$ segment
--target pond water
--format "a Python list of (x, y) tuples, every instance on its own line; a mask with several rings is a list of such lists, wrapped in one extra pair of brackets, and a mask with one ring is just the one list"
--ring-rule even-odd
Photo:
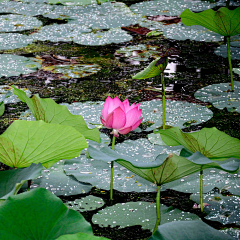
[[(166, 153), (173, 151), (177, 154), (181, 150), (154, 145), (159, 139), (152, 135), (151, 144), (146, 137), (161, 125), (162, 87), (160, 77), (155, 77), (142, 80), (131, 79), (134, 75), (148, 66), (151, 61), (162, 55), (171, 47), (172, 53), (164, 73), (166, 85), (167, 111), (167, 124), (174, 126), (179, 126), (183, 131), (188, 132), (199, 130), (204, 127), (215, 127), (233, 137), (240, 139), (240, 77), (239, 73), (240, 63), (240, 34), (231, 38), (232, 63), (234, 70), (233, 77), (236, 91), (230, 92), (230, 75), (224, 37), (199, 26), (185, 26), (177, 17), (187, 8), (197, 13), (207, 9), (216, 9), (226, 5), (225, 1), (171, 0), (104, 2), (100, 6), (94, 1), (62, 1), (62, 5), (48, 0), (40, 1), (23, 0), (21, 1), (0, 1), (0, 101), (4, 101), (6, 109), (0, 120), (0, 128), (1, 134), (16, 118), (34, 120), (26, 105), (14, 96), (10, 86), (14, 85), (30, 94), (38, 94), (43, 98), (53, 98), (57, 103), (66, 105), (71, 113), (83, 116), (90, 129), (101, 123), (99, 118), (101, 114), (103, 104), (107, 96), (118, 97), (122, 100), (128, 98), (131, 103), (140, 101), (143, 110), (144, 124), (137, 131), (117, 139), (116, 151), (129, 154), (137, 158), (153, 161), (159, 152)], [(154, 221), (149, 220), (155, 205), (148, 205), (154, 199), (156, 194), (154, 185), (116, 164), (114, 181), (116, 197), (112, 203), (108, 201), (110, 171), (108, 162), (100, 164), (86, 157), (84, 150), (79, 158), (59, 162), (50, 169), (44, 170), (41, 177), (33, 181), (31, 188), (44, 187), (63, 199), (67, 205), (82, 212), (87, 220), (94, 224), (95, 232), (110, 238), (119, 233), (119, 239), (147, 239), (151, 234)], [(216, 170), (211, 169), (205, 172), (206, 189), (205, 202), (210, 194), (215, 194), (213, 188), (219, 189), (219, 194), (229, 192), (233, 197), (223, 197), (226, 211), (217, 205), (216, 211), (207, 209), (210, 213), (207, 218), (197, 209), (192, 208), (193, 203), (198, 201), (197, 197), (199, 185), (198, 174), (192, 177), (180, 179), (165, 186), (161, 203), (178, 208), (174, 210), (162, 206), (164, 222), (172, 221), (171, 219), (186, 219), (191, 220), (205, 217), (205, 222), (213, 219), (219, 222), (218, 229), (224, 229), (224, 224), (231, 223), (224, 231), (239, 240), (239, 215), (233, 207), (239, 208), (239, 199), (240, 173), (232, 175)], [(146, 215), (144, 219), (139, 216), (135, 224), (130, 216), (125, 226), (121, 219), (115, 220), (111, 215), (117, 209), (126, 208), (128, 213), (132, 216), (138, 204), (146, 205)], [(110, 142), (109, 132), (101, 129), (102, 144), (94, 147), (108, 146)], [(240, 6), (240, 1), (230, 1), (231, 9)], [(128, 233), (135, 230), (141, 232), (135, 236)], [(228, 216), (224, 215), (227, 210), (231, 212), (230, 223)], [(101, 216), (105, 215), (105, 223), (99, 223)], [(85, 206), (93, 200), (93, 209)], [(146, 35), (151, 31), (155, 31), (153, 35)], [(94, 173), (98, 178), (92, 179)], [(182, 198), (182, 205), (178, 202)]]

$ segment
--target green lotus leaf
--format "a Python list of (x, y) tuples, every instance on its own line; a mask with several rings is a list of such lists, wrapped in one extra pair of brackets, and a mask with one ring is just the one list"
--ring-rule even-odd
[(88, 127), (82, 116), (78, 115), (74, 115), (70, 113), (66, 106), (59, 105), (53, 100), (49, 98), (41, 99), (36, 93), (32, 98), (28, 98), (25, 92), (19, 89), (18, 90), (15, 86), (11, 86), (14, 88), (13, 92), (18, 96), (21, 101), (26, 102), (28, 106), (32, 112), (36, 120), (42, 120), (48, 123), (57, 123), (61, 125), (70, 126), (74, 127), (78, 131), (86, 138), (100, 143), (100, 134), (98, 128), (90, 129)]
[(177, 126), (173, 128), (164, 130), (159, 130), (160, 135), (164, 143), (170, 146), (182, 145), (186, 148), (192, 152), (199, 152), (209, 159), (222, 161), (231, 158), (235, 158), (240, 159), (240, 140), (232, 137), (214, 127), (212, 128), (204, 128), (199, 131), (195, 132), (187, 133), (182, 132)]
[(168, 63), (168, 58), (166, 57), (160, 57), (151, 62), (148, 67), (143, 70), (132, 77), (134, 79), (145, 79), (149, 78), (154, 77), (161, 74), (165, 69)]
[(159, 186), (191, 174), (199, 171), (202, 169), (212, 168), (216, 168), (227, 171), (232, 172), (236, 172), (240, 166), (238, 162), (229, 163), (229, 161), (225, 162), (221, 162), (221, 164), (211, 161), (198, 152), (195, 153), (188, 158), (183, 157), (175, 154), (161, 154), (152, 162), (138, 162), (133, 158), (117, 153), (108, 147), (104, 147), (99, 150), (93, 147), (89, 146), (88, 150), (91, 157), (97, 160), (108, 161), (115, 161), (139, 176), (153, 183), (155, 183)]
[(4, 102), (2, 102), (4, 101), (0, 102), (0, 116), (2, 116), (4, 114), (5, 108)]
[(61, 236), (55, 240), (84, 240), (82, 239), (87, 240), (106, 240), (109, 238), (95, 236), (85, 233), (79, 233), (75, 234), (70, 234)]
[(171, 240), (175, 239), (180, 240), (199, 240), (203, 239), (208, 240), (233, 240), (234, 238), (211, 227), (205, 223), (199, 220), (194, 220), (196, 221), (176, 221), (164, 224), (159, 226), (158, 229), (148, 240)]
[(83, 135), (70, 126), (65, 126), (58, 124), (46, 123), (41, 120), (39, 121), (33, 121), (15, 120), (0, 137), (0, 161), (5, 164), (11, 167), (18, 168), (27, 167), (31, 165), (31, 163), (41, 163), (44, 167), (48, 168), (56, 162), (62, 159), (70, 159), (79, 156), (82, 149), (87, 148), (87, 143)]
[(81, 214), (76, 211), (67, 208), (58, 197), (51, 193), (47, 190), (42, 188), (38, 188), (28, 192), (22, 193), (18, 195), (10, 197), (0, 205), (0, 215), (1, 221), (0, 226), (1, 240), (7, 240), (11, 239), (18, 240), (31, 240), (38, 239), (51, 240), (56, 239), (62, 235), (69, 234), (74, 234), (80, 232), (84, 232), (92, 235), (92, 230), (91, 226), (84, 218)]
[(214, 32), (218, 33), (223, 36), (232, 36), (236, 35), (240, 33), (240, 7), (237, 8), (233, 10), (229, 10), (228, 8), (224, 7), (223, 7), (215, 11), (211, 9), (206, 10), (199, 13), (194, 13), (187, 9), (181, 13), (180, 17), (182, 21), (182, 23), (188, 26), (195, 25), (200, 25)]
[(41, 164), (41, 163), (37, 164), (31, 164), (29, 167), (21, 169), (17, 169), (2, 171), (0, 171), (0, 197), (1, 199), (5, 199), (9, 196), (13, 194), (16, 194), (23, 184), (25, 182), (28, 180), (34, 179), (40, 176), (42, 168), (43, 168)]

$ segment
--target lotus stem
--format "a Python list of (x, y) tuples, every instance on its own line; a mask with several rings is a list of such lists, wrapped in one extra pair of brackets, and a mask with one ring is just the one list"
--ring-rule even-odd
[(226, 7), (229, 8), (229, 6), (230, 0), (227, 0), (226, 3)]
[(201, 168), (200, 173), (200, 202), (201, 212), (203, 212), (203, 171)]
[[(111, 173), (110, 188), (110, 200), (114, 199), (113, 198), (113, 177), (114, 165), (114, 161), (111, 161)], [(112, 145), (112, 150), (116, 149), (115, 148), (115, 137), (113, 134)]]
[(231, 57), (230, 42), (230, 36), (227, 36), (227, 43), (228, 57), (229, 65), (231, 80), (231, 88), (233, 92), (234, 90), (233, 75), (232, 68)]
[(157, 186), (157, 190), (156, 203), (156, 213), (157, 215), (156, 224), (153, 231), (154, 233), (158, 228), (158, 227), (160, 224), (161, 220), (160, 205), (160, 194), (161, 186)]
[(165, 90), (164, 75), (162, 71), (161, 76), (162, 91), (162, 105), (163, 119), (163, 129), (165, 129), (166, 116), (165, 115)]

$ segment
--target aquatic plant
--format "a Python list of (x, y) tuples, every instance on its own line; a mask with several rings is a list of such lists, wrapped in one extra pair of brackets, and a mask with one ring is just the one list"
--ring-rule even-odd
[(81, 232), (93, 235), (91, 226), (80, 213), (71, 209), (68, 209), (59, 198), (45, 189), (41, 188), (37, 188), (28, 192), (22, 193), (15, 196), (11, 196), (0, 205), (0, 216), (3, 222), (0, 224), (1, 240), (16, 239), (42, 239), (51, 240), (67, 234), (73, 234)]
[(145, 79), (161, 75), (162, 93), (162, 107), (163, 117), (162, 121), (163, 125), (162, 126), (164, 130), (166, 128), (165, 124), (166, 120), (165, 114), (166, 116), (165, 105), (165, 88), (164, 75), (163, 73), (167, 66), (168, 62), (168, 53), (170, 49), (168, 49), (164, 54), (162, 57), (156, 59), (150, 63), (148, 67), (143, 70), (132, 77), (134, 79)]
[(15, 120), (0, 137), (0, 162), (1, 162), (13, 168), (21, 168), (30, 166), (33, 163), (42, 163), (43, 166), (47, 168), (51, 166), (56, 162), (62, 159), (70, 159), (79, 156), (82, 149), (87, 148), (87, 142), (83, 135), (71, 126), (65, 126), (58, 124), (46, 123), (41, 120), (37, 121), (33, 121)]
[(94, 140), (92, 141), (100, 142), (100, 134), (98, 128), (89, 129), (87, 125), (82, 116), (78, 115), (74, 115), (70, 113), (66, 106), (60, 105), (56, 103), (53, 99), (47, 98), (42, 99), (36, 94), (31, 98), (28, 97), (25, 92), (19, 89), (14, 86), (11, 86), (14, 88), (13, 93), (18, 96), (21, 101), (27, 104), (36, 120), (41, 120), (48, 123), (56, 123), (65, 126), (71, 126), (81, 133), (87, 139)]
[[(156, 208), (156, 212), (157, 218), (155, 226), (154, 231), (155, 232), (160, 224), (161, 220), (160, 211), (160, 194), (161, 186), (167, 183), (178, 179), (196, 172), (200, 170), (214, 167), (223, 170), (231, 172), (235, 171), (239, 168), (239, 163), (230, 165), (224, 162), (219, 163), (210, 161), (201, 154), (202, 153), (197, 152), (193, 154), (189, 157), (185, 157), (179, 156), (175, 154), (162, 154), (158, 155), (154, 161), (150, 162), (139, 162), (132, 158), (128, 156), (120, 154), (113, 150), (108, 147), (104, 147), (99, 150), (95, 148), (90, 145), (88, 149), (90, 156), (96, 160), (100, 160), (106, 162), (111, 162), (115, 161), (139, 176), (157, 185)], [(205, 164), (203, 166), (202, 163), (198, 163), (202, 161)], [(196, 159), (200, 159), (201, 161), (197, 161)]]
[[(136, 105), (133, 103), (130, 107), (128, 99), (124, 100), (122, 103), (117, 96), (113, 100), (112, 98), (108, 96), (104, 104), (102, 111), (102, 117), (100, 117), (102, 124), (107, 128), (112, 129), (114, 130), (110, 133), (113, 134), (112, 144), (112, 148), (114, 151), (115, 141), (115, 137), (119, 137), (119, 133), (122, 134), (126, 134), (135, 129), (139, 126), (143, 118), (140, 119), (142, 112), (140, 108), (140, 103)], [(113, 173), (114, 161), (112, 161), (111, 164), (111, 171), (110, 194), (110, 200), (112, 200), (113, 196)]]
[(2, 102), (4, 101), (0, 102), (0, 116), (2, 116), (4, 114), (5, 108), (4, 102)]
[(157, 230), (148, 240), (173, 240), (171, 239), (184, 240), (202, 239), (211, 240), (234, 240), (234, 238), (215, 229), (211, 227), (205, 223), (199, 220), (194, 220), (196, 221), (176, 221), (164, 224), (159, 226)]
[(229, 10), (228, 8), (224, 7), (223, 7), (215, 11), (211, 9), (206, 10), (199, 13), (194, 13), (187, 9), (182, 12), (180, 16), (182, 23), (188, 26), (195, 25), (200, 25), (227, 38), (228, 59), (229, 63), (230, 72), (231, 78), (231, 88), (234, 92), (234, 88), (233, 77), (231, 59), (230, 42), (230, 37), (236, 35), (240, 33), (240, 7), (237, 8), (233, 10)]
[(204, 128), (199, 131), (195, 132), (187, 133), (182, 132), (179, 127), (175, 127), (170, 129), (164, 130), (159, 130), (158, 132), (163, 143), (169, 146), (176, 146), (181, 145), (185, 147), (181, 151), (180, 156), (186, 157), (190, 159), (194, 162), (201, 165), (200, 172), (200, 191), (201, 211), (203, 211), (203, 170), (206, 164), (215, 167), (217, 167), (213, 165), (221, 161), (222, 165), (221, 165), (227, 172), (234, 173), (238, 170), (239, 166), (240, 156), (240, 140), (232, 137), (223, 132), (222, 132), (215, 128)]

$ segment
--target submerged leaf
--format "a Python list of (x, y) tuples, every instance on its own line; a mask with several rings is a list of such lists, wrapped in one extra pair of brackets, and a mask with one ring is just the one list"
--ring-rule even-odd
[(0, 224), (1, 240), (7, 240), (12, 239), (16, 240), (27, 239), (39, 239), (50, 240), (57, 239), (60, 235), (71, 234), (82, 232), (92, 234), (92, 230), (91, 226), (84, 218), (81, 214), (76, 211), (67, 208), (58, 197), (51, 193), (47, 190), (42, 188), (38, 188), (9, 198), (0, 206), (0, 214), (1, 222)]
[(206, 10), (199, 13), (193, 13), (188, 9), (184, 10), (180, 16), (180, 17), (183, 23), (184, 24), (188, 26), (195, 25), (200, 25), (212, 31), (222, 35), (223, 36), (232, 36), (236, 35), (240, 33), (240, 7), (237, 8), (233, 10), (229, 10), (228, 8), (224, 7), (223, 7), (216, 11), (215, 11), (211, 9)]
[(42, 163), (43, 166), (48, 168), (56, 162), (62, 159), (70, 159), (79, 156), (82, 149), (86, 148), (87, 144), (85, 138), (71, 126), (63, 126), (59, 124), (51, 124), (41, 121), (33, 121), (15, 120), (0, 137), (0, 161), (5, 164), (11, 167), (18, 168), (27, 167), (31, 165), (31, 163)]
[(90, 129), (88, 127), (82, 116), (78, 115), (74, 115), (70, 113), (66, 106), (59, 105), (53, 100), (49, 98), (40, 98), (36, 93), (32, 98), (28, 98), (25, 92), (22, 91), (13, 86), (14, 90), (14, 94), (15, 94), (19, 97), (21, 101), (26, 102), (28, 106), (32, 112), (36, 120), (42, 120), (48, 123), (57, 123), (61, 125), (70, 126), (74, 127), (78, 131), (83, 134), (85, 138), (98, 142), (100, 142), (100, 134), (98, 128)]

